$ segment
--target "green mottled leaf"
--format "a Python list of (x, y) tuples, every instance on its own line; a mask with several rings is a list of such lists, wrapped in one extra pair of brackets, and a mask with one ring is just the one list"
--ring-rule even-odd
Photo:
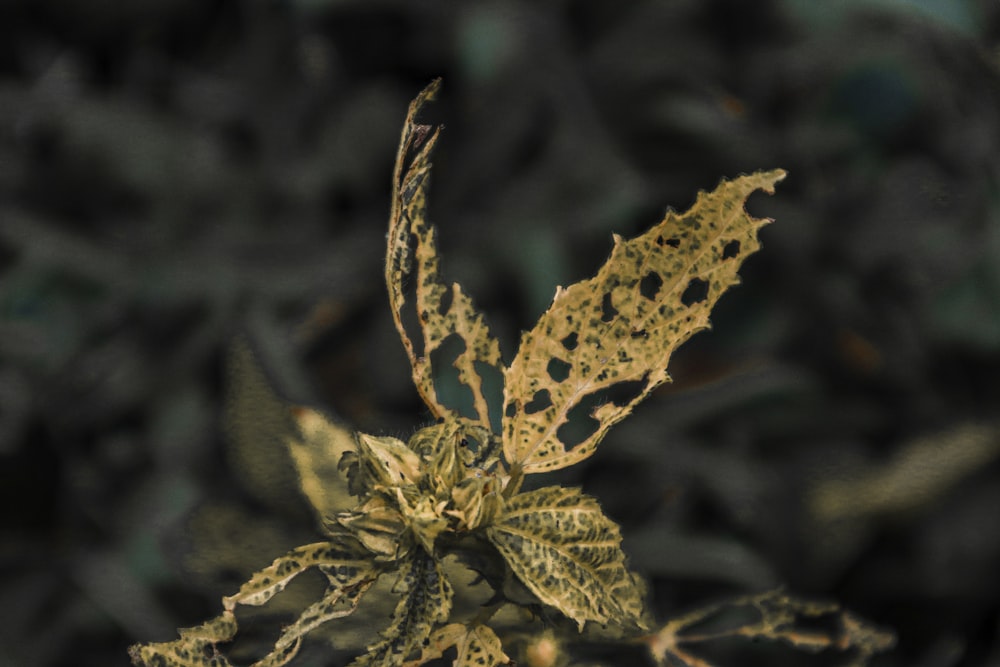
[(397, 667), (409, 658), (419, 653), (429, 639), (435, 626), (446, 621), (450, 615), (453, 593), (452, 588), (436, 560), (421, 549), (416, 549), (401, 570), (397, 584), (393, 591), (402, 595), (393, 613), (391, 625), (383, 632), (381, 640), (369, 647), (369, 652), (351, 663), (351, 667)]
[(627, 569), (618, 526), (604, 514), (596, 501), (578, 490), (559, 487), (547, 487), (518, 495), (509, 501), (502, 515), (487, 532), (490, 540), (499, 550), (519, 580), (544, 603), (552, 606), (576, 621), (581, 629), (588, 620), (628, 627), (640, 627), (642, 610), (641, 585)]
[[(438, 137), (438, 130), (416, 123), (415, 118), (421, 107), (435, 96), (440, 83), (436, 80), (411, 103), (403, 131), (393, 178), (393, 202), (389, 228), (385, 278), (394, 320), (412, 366), (413, 380), (424, 401), (436, 417), (458, 416), (439, 400), (433, 381), (432, 355), (450, 336), (458, 336), (465, 346), (454, 361), (459, 381), (471, 391), (475, 418), (482, 427), (490, 428), (489, 407), (483, 391), (482, 378), (475, 364), (483, 364), (503, 372), (498, 341), (491, 335), (482, 315), (457, 283), (447, 287), (441, 279), (434, 230), (426, 220), (426, 196), (431, 169), (430, 156)], [(403, 309), (406, 302), (403, 285), (412, 281), (416, 286), (416, 310), (422, 337), (422, 349), (416, 349), (403, 323)]]
[[(502, 434), (506, 459), (529, 473), (565, 468), (590, 456), (606, 433), (656, 387), (670, 379), (666, 369), (673, 351), (693, 334), (709, 326), (709, 314), (720, 296), (739, 281), (737, 272), (743, 261), (760, 247), (756, 231), (771, 220), (754, 218), (743, 209), (746, 198), (758, 188), (770, 193), (785, 174), (780, 169), (722, 182), (712, 193), (701, 192), (693, 208), (682, 214), (671, 212), (649, 231), (629, 241), (615, 235), (612, 254), (594, 278), (557, 290), (551, 306), (522, 338), (518, 352), (505, 374)], [(563, 430), (577, 406), (587, 406), (596, 425), (577, 443)]]

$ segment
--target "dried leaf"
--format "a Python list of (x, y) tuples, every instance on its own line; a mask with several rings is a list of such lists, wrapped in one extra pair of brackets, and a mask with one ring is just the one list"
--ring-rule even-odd
[(641, 585), (627, 569), (618, 526), (604, 514), (596, 501), (578, 490), (559, 487), (546, 487), (518, 495), (509, 501), (502, 515), (487, 532), (490, 539), (504, 557), (519, 580), (544, 603), (552, 606), (576, 621), (580, 629), (588, 620), (628, 627), (642, 627)]
[[(647, 232), (627, 242), (616, 235), (611, 256), (595, 277), (558, 290), (552, 304), (532, 330), (524, 334), (516, 357), (505, 374), (503, 437), (506, 460), (521, 465), (525, 474), (565, 468), (590, 456), (608, 430), (656, 387), (670, 379), (666, 369), (672, 352), (694, 333), (708, 327), (710, 310), (728, 287), (737, 284), (740, 264), (760, 247), (756, 231), (771, 220), (752, 218), (742, 206), (749, 195), (759, 188), (769, 193), (785, 174), (780, 169), (722, 182), (712, 193), (700, 193), (692, 209), (681, 215), (670, 211), (662, 221)], [(561, 431), (576, 406), (586, 406), (590, 400), (596, 402), (589, 415), (597, 422), (592, 431), (573, 447)], [(629, 395), (617, 402), (608, 394), (617, 388)]]
[(346, 478), (338, 468), (344, 453), (356, 451), (356, 442), (352, 432), (330, 420), (320, 413), (309, 408), (299, 407), (292, 410), (297, 428), (286, 443), (299, 477), (300, 487), (322, 521), (352, 505)]
[(394, 611), (391, 624), (382, 634), (382, 639), (370, 647), (368, 652), (351, 663), (351, 667), (396, 667), (423, 648), (437, 624), (447, 621), (450, 614), (453, 594), (452, 588), (436, 560), (418, 548), (404, 564), (394, 591), (402, 595)]
[[(455, 413), (440, 402), (434, 387), (430, 356), (451, 336), (457, 335), (465, 345), (454, 361), (459, 381), (471, 390), (476, 419), (482, 427), (490, 428), (489, 409), (476, 363), (491, 366), (502, 372), (502, 364), (498, 342), (490, 333), (483, 317), (457, 283), (447, 287), (441, 279), (434, 230), (426, 220), (426, 196), (431, 168), (430, 156), (438, 136), (438, 130), (431, 131), (429, 126), (416, 124), (415, 117), (423, 105), (435, 96), (440, 82), (436, 80), (411, 103), (404, 126), (393, 178), (393, 201), (389, 230), (385, 278), (395, 323), (411, 363), (414, 382), (424, 401), (437, 418)], [(416, 286), (416, 310), (422, 334), (422, 349), (416, 350), (403, 324), (403, 308), (406, 301), (402, 285), (412, 279)]]

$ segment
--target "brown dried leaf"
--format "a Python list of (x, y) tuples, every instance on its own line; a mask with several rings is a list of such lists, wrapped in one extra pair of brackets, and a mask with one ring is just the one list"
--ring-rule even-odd
[(552, 606), (576, 621), (581, 630), (587, 620), (627, 627), (642, 627), (642, 587), (626, 566), (619, 529), (603, 512), (595, 500), (576, 489), (546, 487), (517, 495), (509, 501), (503, 513), (487, 533), (520, 581), (544, 603)]
[[(506, 460), (522, 466), (525, 473), (541, 472), (570, 466), (590, 456), (611, 426), (629, 414), (635, 405), (660, 384), (669, 380), (667, 365), (673, 351), (691, 335), (708, 327), (711, 309), (722, 294), (739, 280), (737, 272), (742, 262), (760, 247), (756, 231), (771, 220), (752, 218), (742, 206), (749, 195), (760, 188), (769, 194), (786, 173), (777, 169), (723, 182), (711, 193), (700, 192), (694, 207), (681, 215), (670, 210), (664, 220), (645, 233), (627, 242), (616, 235), (611, 256), (595, 277), (558, 290), (551, 305), (532, 330), (524, 334), (516, 357), (505, 374), (503, 436)], [(559, 429), (568, 422), (572, 409), (591, 400), (597, 401), (590, 413), (597, 427), (573, 447)], [(618, 404), (607, 394), (617, 387), (629, 395)]]
[[(410, 105), (398, 151), (393, 181), (393, 202), (389, 229), (385, 277), (394, 320), (411, 363), (414, 382), (424, 401), (437, 418), (455, 413), (439, 401), (434, 387), (430, 356), (450, 336), (457, 335), (465, 345), (454, 362), (460, 382), (471, 390), (477, 422), (486, 428), (490, 427), (488, 404), (483, 392), (482, 379), (475, 365), (479, 363), (503, 370), (498, 342), (490, 333), (483, 317), (457, 283), (447, 287), (441, 279), (434, 230), (426, 221), (426, 195), (431, 169), (430, 156), (438, 136), (438, 130), (415, 123), (415, 117), (423, 105), (434, 97), (440, 85), (439, 80), (429, 85)], [(417, 352), (403, 324), (403, 309), (406, 299), (402, 285), (412, 279), (416, 286), (416, 310), (422, 334), (422, 348)]]

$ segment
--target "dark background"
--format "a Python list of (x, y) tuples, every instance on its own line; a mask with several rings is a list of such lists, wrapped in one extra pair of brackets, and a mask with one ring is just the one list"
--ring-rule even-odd
[[(443, 94), (426, 118), (446, 124), (430, 197), (448, 276), (463, 283), (487, 313), (508, 357), (559, 285), (590, 276), (609, 252), (612, 231), (633, 236), (726, 176), (779, 166), (790, 172), (774, 197), (753, 196), (750, 211), (777, 219), (714, 316), (715, 329), (687, 343), (671, 366), (675, 379), (611, 434), (594, 458), (558, 479), (583, 485), (622, 524), (632, 563), (649, 577), (658, 619), (724, 596), (785, 584), (795, 594), (832, 599), (899, 634), (899, 646), (876, 665), (947, 667), (1000, 663), (1000, 119), (1000, 5), (991, 0), (850, 2), (698, 0), (517, 2), (293, 0), (287, 2), (6, 0), (0, 11), (0, 665), (125, 665), (127, 644), (166, 638), (219, 612), (219, 598), (288, 547), (318, 539), (311, 511), (296, 493), (280, 443), (261, 436), (257, 449), (232, 447), (223, 411), (234, 377), (225, 364), (235, 335), (246, 334), (272, 382), (289, 400), (322, 405), (361, 430), (404, 436), (426, 420), (390, 319), (381, 276), (391, 168), (407, 102), (434, 77), (444, 76)], [(766, 653), (770, 664), (830, 664), (825, 655)], [(746, 643), (725, 664), (742, 664), (757, 647)]]

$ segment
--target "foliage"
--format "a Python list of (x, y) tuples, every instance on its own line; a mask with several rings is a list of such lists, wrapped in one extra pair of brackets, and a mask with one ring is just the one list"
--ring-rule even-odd
[[(577, 489), (549, 486), (521, 492), (525, 476), (568, 467), (589, 457), (611, 427), (668, 378), (667, 367), (673, 351), (691, 335), (708, 327), (711, 310), (724, 291), (738, 282), (738, 267), (758, 248), (757, 231), (770, 220), (751, 217), (744, 209), (745, 198), (758, 189), (770, 192), (785, 175), (780, 169), (725, 181), (683, 213), (670, 212), (649, 231), (629, 241), (615, 235), (612, 254), (594, 277), (557, 291), (550, 307), (524, 336), (510, 366), (503, 363), (498, 343), (469, 297), (457, 284), (446, 286), (441, 277), (434, 230), (425, 216), (432, 155), (440, 130), (416, 122), (416, 115), (439, 88), (436, 81), (411, 103), (397, 155), (385, 274), (393, 318), (411, 365), (414, 385), (437, 421), (404, 441), (391, 437), (349, 433), (312, 410), (294, 409), (299, 434), (287, 443), (304, 492), (320, 516), (328, 540), (292, 550), (256, 574), (233, 595), (223, 599), (223, 614), (170, 642), (132, 647), (131, 656), (136, 665), (190, 667), (232, 665), (218, 647), (237, 636), (237, 607), (264, 605), (304, 571), (316, 568), (328, 581), (325, 593), (283, 629), (273, 647), (254, 667), (283, 666), (295, 656), (304, 636), (319, 625), (352, 614), (381, 576), (394, 577), (397, 602), (388, 625), (352, 667), (424, 664), (455, 648), (456, 666), (495, 665), (510, 663), (490, 620), (504, 604), (554, 610), (584, 630), (588, 621), (610, 627), (613, 636), (634, 639), (648, 628), (641, 580), (628, 569), (618, 526), (603, 513), (597, 501)], [(451, 622), (455, 589), (443, 561), (454, 555), (495, 589), (494, 599), (470, 620)], [(435, 388), (441, 352), (452, 340), (460, 345), (452, 364), (472, 400), (468, 415), (446, 404)], [(648, 637), (653, 656), (680, 655), (675, 628), (688, 626), (683, 619)], [(786, 617), (767, 614), (757, 635), (785, 637)], [(488, 393), (483, 373), (497, 372), (504, 382), (501, 406)], [(759, 598), (753, 604), (774, 603), (766, 609), (792, 607), (786, 599)], [(325, 485), (333, 460), (342, 476), (341, 484)], [(353, 509), (343, 509), (346, 494), (357, 499)]]

